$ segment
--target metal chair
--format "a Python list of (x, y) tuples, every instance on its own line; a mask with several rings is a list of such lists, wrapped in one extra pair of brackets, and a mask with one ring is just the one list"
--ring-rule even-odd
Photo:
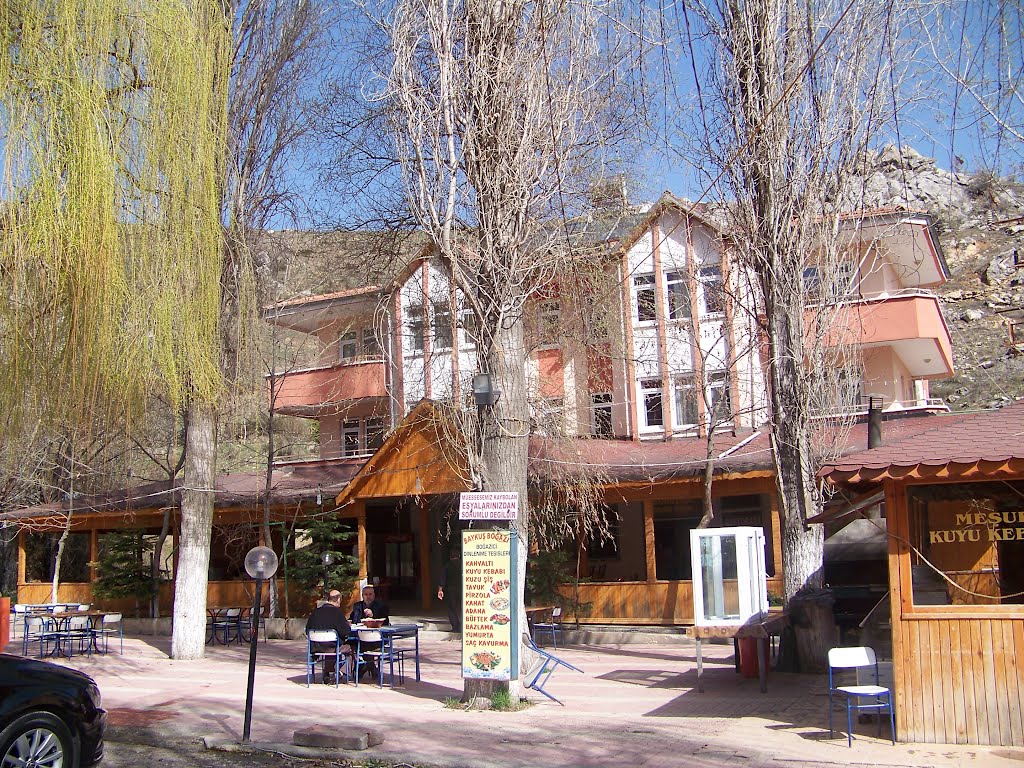
[[(310, 630), (307, 634), (306, 683), (308, 688), (312, 679), (315, 679), (315, 666), (322, 661), (326, 665), (328, 659), (333, 657), (335, 666), (334, 675), (334, 683), (337, 688), (343, 668), (348, 678), (348, 645), (343, 645), (341, 639), (336, 630)], [(314, 644), (320, 644), (320, 649), (314, 649)], [(333, 645), (333, 649), (325, 649), (324, 646), (330, 646)]]
[(100, 652), (106, 654), (109, 650), (109, 640), (111, 636), (118, 636), (120, 643), (120, 654), (123, 655), (123, 618), (121, 613), (111, 613), (102, 615), (100, 622), (100, 628), (93, 630), (94, 638), (97, 642), (101, 636), (103, 639), (103, 650)]
[[(383, 633), (378, 629), (362, 629), (357, 631), (357, 661), (355, 673), (357, 687), (360, 671), (359, 667), (374, 661), (376, 662), (378, 681), (379, 688), (383, 686), (383, 666), (386, 661), (389, 666), (389, 686), (394, 689), (394, 676), (396, 663), (398, 667), (400, 684), (404, 683), (404, 661), (405, 649), (395, 647), (392, 635)], [(368, 650), (363, 648), (364, 644), (369, 646)]]
[[(890, 722), (892, 743), (895, 744), (895, 729), (891, 689), (879, 685), (878, 663), (873, 649), (866, 646), (833, 648), (828, 652), (829, 674), (829, 724), (830, 738), (833, 734), (833, 696), (841, 696), (845, 700), (847, 720), (848, 746), (852, 748), (852, 711), (870, 710), (878, 714), (879, 737), (881, 737), (881, 715), (888, 711)], [(834, 686), (834, 670), (855, 669), (872, 668), (874, 684)], [(859, 703), (866, 699), (870, 703)]]
[(216, 640), (221, 643), (226, 645), (233, 641), (241, 642), (241, 622), (242, 608), (227, 608), (222, 617), (215, 618), (212, 625), (213, 633)]
[(582, 670), (540, 648), (529, 635), (524, 633), (523, 637), (525, 645), (537, 655), (541, 662), (537, 667), (525, 676), (527, 688), (533, 689), (550, 699), (564, 706), (561, 701), (545, 690), (545, 686), (554, 672), (561, 667), (582, 673)]
[(533, 623), (534, 639), (539, 646), (543, 634), (550, 635), (553, 647), (558, 648), (558, 639), (562, 633), (561, 618), (562, 608), (555, 606), (550, 613), (549, 620), (545, 622), (537, 622)]
[(67, 619), (66, 627), (59, 633), (61, 642), (65, 645), (68, 659), (74, 654), (76, 645), (79, 653), (84, 652), (91, 656), (94, 637), (88, 616), (73, 616)]

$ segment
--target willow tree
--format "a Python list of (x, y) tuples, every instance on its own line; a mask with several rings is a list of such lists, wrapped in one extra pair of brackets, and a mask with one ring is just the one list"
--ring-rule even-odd
[[(230, 24), (219, 1), (203, 0), (10, 0), (0, 5), (4, 53), (0, 60), (0, 107), (4, 150), (0, 269), (4, 297), (0, 310), (4, 343), (0, 352), (0, 385), (6, 439), (15, 439), (22, 425), (35, 419), (60, 424), (87, 424), (101, 414), (112, 424), (126, 424), (151, 392), (208, 413), (223, 387), (218, 359), (226, 110), (231, 54)], [(210, 534), (209, 519), (183, 517), (175, 617), (205, 621), (204, 605)], [(206, 494), (195, 450), (185, 468), (189, 494)], [(174, 649), (180, 659), (203, 654), (203, 633), (200, 626), (197, 643)], [(198, 431), (189, 446), (212, 435)], [(192, 587), (203, 584), (201, 599)]]

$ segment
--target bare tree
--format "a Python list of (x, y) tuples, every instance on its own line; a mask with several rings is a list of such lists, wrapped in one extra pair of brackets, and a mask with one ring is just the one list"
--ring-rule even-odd
[[(785, 597), (822, 585), (823, 532), (805, 522), (819, 507), (814, 473), (822, 456), (813, 444), (814, 393), (823, 391), (822, 378), (852, 363), (839, 345), (812, 341), (825, 339), (836, 317), (823, 309), (807, 318), (806, 269), (821, 263), (823, 284), (844, 271), (836, 266), (844, 258), (837, 199), (872, 139), (893, 120), (901, 52), (898, 31), (906, 20), (890, 3), (865, 1), (805, 5), (789, 0), (763, 0), (742, 4), (697, 0), (685, 3), (686, 44), (712, 65), (710, 79), (699, 84), (699, 122), (688, 147), (691, 159), (717, 172), (708, 189), (733, 203), (726, 210), (739, 259), (756, 288), (767, 344), (771, 434), (781, 506)], [(839, 297), (842, 292), (825, 288), (818, 297)], [(820, 647), (807, 660), (824, 656)]]
[(527, 452), (530, 423), (526, 376), (527, 346), (524, 330), (524, 307), (558, 275), (567, 277), (573, 262), (564, 229), (554, 224), (575, 214), (591, 181), (601, 176), (601, 157), (628, 123), (607, 120), (615, 102), (608, 95), (616, 84), (629, 81), (626, 44), (604, 12), (615, 8), (572, 4), (557, 0), (497, 2), (474, 0), (400, 0), (382, 23), (391, 51), (375, 72), (381, 86), (377, 95), (390, 118), (408, 204), (446, 266), (474, 323), (477, 364), (502, 394), (494, 404), (481, 408), (482, 424), (467, 431), (472, 488), (518, 492), (521, 502), (517, 525), (524, 568), (530, 517), (527, 500)]

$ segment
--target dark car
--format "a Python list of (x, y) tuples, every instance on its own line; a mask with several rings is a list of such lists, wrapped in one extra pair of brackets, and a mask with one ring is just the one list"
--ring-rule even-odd
[(99, 689), (91, 677), (76, 670), (45, 662), (7, 654), (0, 654), (0, 766), (27, 765), (42, 768), (83, 768), (99, 762), (103, 756), (103, 735), (106, 723), (106, 712), (102, 709)]

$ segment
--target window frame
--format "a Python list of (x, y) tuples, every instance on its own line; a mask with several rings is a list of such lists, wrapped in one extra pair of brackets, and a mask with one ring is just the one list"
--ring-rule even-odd
[[(665, 276), (666, 306), (669, 320), (681, 323), (692, 322), (692, 308), (689, 275), (683, 270), (667, 270)], [(676, 310), (681, 308), (681, 312)]]
[[(639, 380), (640, 414), (644, 428), (650, 430), (663, 430), (665, 426), (663, 379), (658, 378), (645, 378)], [(651, 416), (656, 406), (659, 422), (651, 423)]]
[(652, 324), (657, 322), (657, 281), (656, 276), (652, 271), (633, 275), (632, 285), (633, 291), (633, 318), (639, 324)]

